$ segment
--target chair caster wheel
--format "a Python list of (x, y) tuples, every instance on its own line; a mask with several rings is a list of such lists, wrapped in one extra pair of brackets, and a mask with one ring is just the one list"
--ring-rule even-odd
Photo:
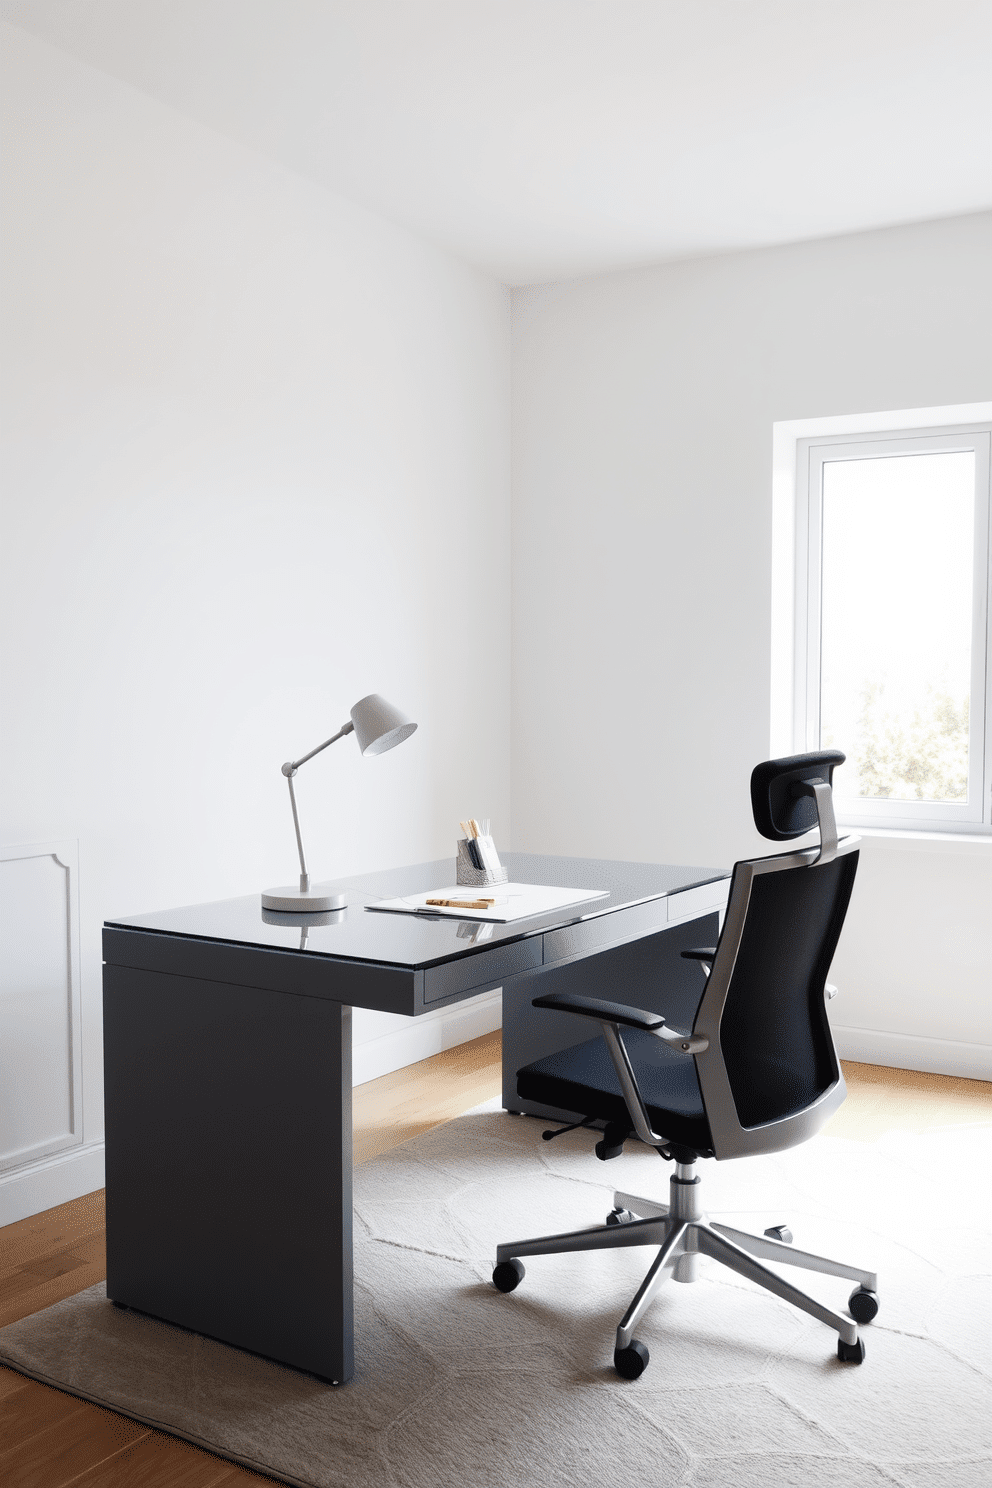
[(785, 1223), (765, 1229), (763, 1233), (767, 1237), (779, 1241), (784, 1244), (791, 1245), (793, 1242), (793, 1234)]
[(638, 1340), (632, 1339), (629, 1345), (624, 1349), (617, 1349), (614, 1353), (614, 1365), (617, 1372), (624, 1378), (630, 1380), (638, 1378), (645, 1370), (649, 1362), (650, 1356), (647, 1347)]
[(863, 1325), (871, 1322), (878, 1313), (879, 1306), (877, 1294), (865, 1287), (858, 1287), (852, 1293), (849, 1299), (848, 1309), (853, 1319), (858, 1323)]
[(617, 1226), (631, 1223), (635, 1218), (634, 1214), (628, 1209), (624, 1208), (615, 1208), (606, 1216), (606, 1224), (609, 1226)]
[(502, 1293), (511, 1293), (525, 1277), (525, 1268), (518, 1258), (496, 1264), (492, 1274), (492, 1280), (495, 1287)]
[(861, 1364), (865, 1357), (865, 1347), (863, 1339), (859, 1338), (855, 1344), (848, 1344), (842, 1339), (838, 1339), (837, 1357), (843, 1362), (855, 1364)]

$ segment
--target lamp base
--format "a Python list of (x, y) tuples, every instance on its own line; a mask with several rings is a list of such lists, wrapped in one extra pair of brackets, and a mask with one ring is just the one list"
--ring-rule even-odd
[(344, 908), (347, 904), (347, 895), (342, 892), (329, 892), (317, 886), (302, 892), (297, 885), (285, 885), (262, 891), (261, 902), (263, 908), (272, 911), (292, 913), (321, 913)]

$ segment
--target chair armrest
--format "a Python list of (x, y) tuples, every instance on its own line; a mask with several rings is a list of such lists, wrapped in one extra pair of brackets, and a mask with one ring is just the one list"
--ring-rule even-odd
[(663, 1015), (604, 1000), (563, 992), (548, 994), (532, 1000), (533, 1007), (570, 1013), (595, 1019), (600, 1023), (604, 1041), (617, 1074), (634, 1129), (643, 1142), (656, 1147), (663, 1145), (667, 1139), (653, 1131), (620, 1030), (620, 1026), (630, 1027), (651, 1033), (681, 1053), (692, 1054), (708, 1049), (708, 1039), (678, 1033), (666, 1027)]
[(680, 952), (681, 958), (712, 962), (715, 958), (716, 952), (716, 947), (701, 948), (687, 949)]
[(665, 1018), (660, 1014), (600, 999), (563, 992), (548, 994), (533, 1000), (533, 1007), (566, 1012), (595, 1019), (602, 1024), (618, 1025), (635, 1028), (651, 1033), (679, 1052), (695, 1054), (708, 1049), (708, 1040), (702, 1037), (680, 1032), (667, 1026)]
[(533, 1000), (533, 1007), (568, 1012), (646, 1031), (654, 1032), (665, 1024), (664, 1017), (655, 1013), (605, 1000), (563, 992), (544, 995)]

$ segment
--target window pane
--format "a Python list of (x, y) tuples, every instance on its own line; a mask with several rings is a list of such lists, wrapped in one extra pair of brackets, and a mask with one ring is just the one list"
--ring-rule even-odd
[(822, 619), (821, 640), (821, 744), (844, 749), (849, 759), (836, 783), (845, 796), (965, 803), (968, 798), (968, 759), (972, 629), (975, 457), (972, 451), (826, 461), (823, 467)]

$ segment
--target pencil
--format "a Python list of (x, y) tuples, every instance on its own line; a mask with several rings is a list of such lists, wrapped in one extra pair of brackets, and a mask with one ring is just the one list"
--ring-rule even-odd
[(429, 898), (425, 901), (427, 906), (449, 907), (465, 909), (484, 909), (492, 907), (496, 901), (486, 898), (471, 900), (461, 900), (441, 898)]

